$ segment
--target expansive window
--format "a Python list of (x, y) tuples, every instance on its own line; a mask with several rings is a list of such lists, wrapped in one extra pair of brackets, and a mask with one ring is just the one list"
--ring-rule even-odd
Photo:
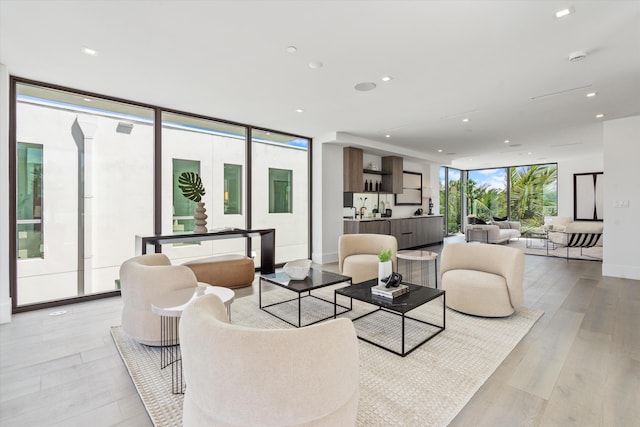
[(42, 144), (17, 143), (17, 209), (18, 259), (39, 258), (44, 258), (42, 205), (42, 186), (43, 148)]
[(135, 235), (153, 233), (153, 110), (112, 101), (93, 96), (85, 96), (24, 83), (16, 84), (16, 202), (17, 273), (14, 299), (19, 307), (116, 290), (120, 266), (124, 260), (135, 255)]
[(465, 194), (468, 202), (467, 207), (467, 213), (487, 221), (500, 218), (504, 220), (507, 216), (507, 202), (506, 198), (507, 178), (507, 170), (503, 168), (498, 169), (490, 169), (474, 170), (468, 171), (468, 176)]
[[(276, 228), (276, 262), (279, 263), (294, 259), (308, 258), (309, 234), (310, 222), (309, 201), (310, 194), (308, 158), (309, 140), (295, 136), (258, 130), (254, 130), (252, 136), (252, 220), (253, 228)], [(259, 240), (252, 242), (253, 251), (259, 253)]]
[[(187, 233), (194, 229), (195, 202), (185, 197), (176, 182), (182, 172), (198, 173), (206, 190), (201, 200), (205, 205), (208, 231), (230, 228), (273, 228), (277, 230), (276, 263), (310, 256), (310, 175), (310, 140), (184, 113), (179, 113), (13, 78), (16, 96), (12, 117), (16, 121), (14, 155), (10, 160), (15, 172), (14, 224), (15, 250), (11, 256), (17, 267), (10, 282), (16, 311), (63, 304), (68, 299), (118, 291), (119, 265), (136, 254), (136, 235)], [(163, 245), (161, 250), (177, 263), (213, 255), (230, 253), (255, 254), (256, 267), (260, 266), (260, 242), (259, 237), (250, 239), (231, 239), (179, 245)]]
[(510, 215), (511, 219), (520, 221), (523, 226), (537, 227), (544, 223), (544, 216), (557, 215), (557, 164), (543, 164), (537, 165), (513, 167), (509, 168), (510, 180)]
[(462, 179), (460, 170), (443, 167), (440, 170), (440, 212), (445, 218), (445, 227), (447, 235), (460, 233), (462, 229), (461, 225), (462, 207), (462, 190), (461, 185)]

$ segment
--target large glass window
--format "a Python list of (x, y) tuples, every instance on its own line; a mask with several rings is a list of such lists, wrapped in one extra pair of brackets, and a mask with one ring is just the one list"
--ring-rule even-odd
[(441, 188), (440, 195), (440, 206), (441, 214), (445, 215), (446, 233), (448, 235), (460, 233), (462, 229), (461, 224), (461, 217), (462, 213), (461, 206), (462, 197), (461, 178), (461, 171), (459, 170), (443, 167), (440, 171)]
[(173, 232), (193, 231), (195, 227), (195, 222), (194, 217), (196, 204), (184, 196), (182, 191), (179, 186), (179, 178), (182, 173), (189, 172), (194, 173), (199, 175), (200, 171), (200, 163), (197, 161), (178, 159), (173, 159), (172, 163), (173, 177)]
[(42, 198), (43, 146), (39, 144), (18, 143), (17, 150), (17, 209), (18, 259), (39, 258), (44, 258), (43, 235)]
[(536, 227), (544, 224), (544, 216), (550, 216), (557, 215), (557, 164), (536, 165), (513, 167), (509, 168), (511, 186), (510, 191), (510, 215), (511, 219), (520, 221), (524, 227)]
[[(296, 259), (309, 258), (309, 231), (310, 227), (309, 198), (309, 140), (289, 135), (258, 130), (252, 132), (252, 228), (276, 228), (276, 263), (281, 263)], [(251, 245), (255, 252), (259, 253), (259, 242), (255, 238)]]
[(504, 167), (497, 169), (491, 169), (473, 170), (469, 171), (465, 193), (468, 201), (467, 210), (467, 214), (472, 214), (486, 222), (495, 219), (506, 219), (507, 215), (507, 171)]
[(120, 266), (123, 261), (135, 255), (135, 234), (153, 234), (153, 110), (94, 97), (84, 96), (65, 91), (18, 83), (16, 87), (16, 154), (17, 259), (16, 305), (22, 306), (116, 290)]

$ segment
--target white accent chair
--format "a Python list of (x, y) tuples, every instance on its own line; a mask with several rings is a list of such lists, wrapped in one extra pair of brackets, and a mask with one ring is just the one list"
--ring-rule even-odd
[(346, 234), (339, 237), (339, 246), (338, 250), (339, 262), (339, 269), (342, 274), (352, 277), (352, 283), (360, 283), (378, 277), (378, 268), (379, 260), (378, 256), (381, 250), (391, 249), (393, 254), (392, 257), (392, 263), (393, 271), (397, 271), (397, 241), (395, 236), (378, 234)]
[(356, 422), (359, 393), (359, 367), (358, 340), (351, 320), (345, 318), (335, 319), (307, 327), (291, 329), (257, 329), (230, 324), (223, 304), (216, 295), (203, 295), (188, 305), (181, 317), (180, 329), (183, 370), (186, 386), (183, 407), (183, 423), (185, 427), (206, 426), (354, 426)]
[(151, 346), (160, 346), (160, 317), (152, 312), (151, 305), (153, 298), (168, 292), (180, 289), (197, 287), (197, 280), (192, 270), (185, 266), (173, 265), (167, 256), (163, 254), (148, 254), (132, 258), (124, 262), (120, 268), (120, 280), (123, 305), (122, 316), (122, 329), (131, 337), (140, 343)]
[(441, 263), (442, 289), (446, 291), (446, 305), (459, 312), (486, 317), (504, 317), (513, 314), (516, 308), (523, 304), (524, 292), (523, 288), (524, 266), (524, 255), (522, 251), (516, 248), (500, 245), (484, 244), (452, 243), (444, 246), (441, 256)]
[(603, 232), (603, 223), (598, 221), (577, 221), (569, 222), (563, 229), (563, 231), (548, 231), (548, 244), (551, 244), (562, 247), (566, 247), (566, 258), (569, 259), (569, 248), (580, 248), (580, 253), (582, 256), (582, 249), (601, 245), (601, 239)]

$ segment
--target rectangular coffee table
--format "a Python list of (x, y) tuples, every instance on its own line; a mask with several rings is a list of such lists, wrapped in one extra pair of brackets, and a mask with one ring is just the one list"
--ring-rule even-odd
[[(408, 293), (392, 299), (385, 298), (372, 295), (371, 288), (377, 285), (377, 278), (369, 281), (334, 290), (334, 303), (337, 303), (337, 296), (341, 295), (351, 299), (351, 307), (353, 299), (379, 307), (377, 309), (352, 319), (353, 322), (364, 317), (380, 311), (384, 311), (401, 317), (401, 326), (400, 337), (401, 343), (400, 352), (358, 335), (359, 339), (403, 357), (409, 354), (417, 348), (437, 335), (445, 329), (445, 291), (404, 282), (410, 289)], [(442, 324), (439, 325), (407, 316), (406, 313), (442, 296)], [(436, 331), (429, 334), (426, 338), (409, 349), (405, 349), (405, 325), (406, 319), (435, 327)], [(336, 316), (341, 313), (335, 312)]]
[[(327, 300), (311, 294), (311, 291), (328, 286), (344, 282), (352, 283), (351, 277), (317, 269), (311, 268), (307, 277), (302, 280), (292, 280), (285, 272), (279, 272), (271, 274), (261, 274), (259, 280), (259, 305), (262, 310), (296, 327), (307, 326), (313, 324), (335, 317), (337, 307), (345, 309), (337, 314), (341, 314), (350, 311), (351, 307), (343, 306), (339, 304), (333, 307), (333, 313), (328, 316), (303, 325), (301, 321), (302, 314), (301, 303), (303, 298), (313, 298), (334, 305), (335, 301)], [(296, 293), (298, 298), (293, 298), (262, 306), (262, 282), (264, 281)], [(267, 308), (295, 301), (296, 299), (298, 303), (298, 320), (297, 324), (285, 319)]]

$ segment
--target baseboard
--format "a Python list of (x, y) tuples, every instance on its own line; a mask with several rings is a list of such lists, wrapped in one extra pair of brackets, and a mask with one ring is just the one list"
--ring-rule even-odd
[(627, 279), (640, 280), (640, 266), (618, 265), (607, 263), (603, 263), (602, 270), (602, 275), (606, 276), (623, 278)]

